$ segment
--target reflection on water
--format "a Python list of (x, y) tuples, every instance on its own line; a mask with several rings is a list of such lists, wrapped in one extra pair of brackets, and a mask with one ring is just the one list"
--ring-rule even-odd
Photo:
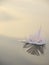
[[(44, 54), (45, 45), (44, 44), (42, 45), (32, 44), (26, 43), (24, 46), (24, 48), (28, 48), (27, 47), (30, 49), (27, 49), (27, 52), (33, 55), (35, 55), (39, 56), (40, 54)], [(28, 45), (29, 45), (29, 46), (28, 47)]]
[[(38, 65), (36, 64), (41, 65), (45, 65), (43, 64), (48, 65), (49, 64), (48, 59), (49, 61), (49, 52), (48, 48), (49, 50), (49, 45), (47, 43), (47, 47), (45, 51), (45, 54), (40, 56), (35, 56), (28, 54), (25, 50), (24, 48), (23, 50), (23, 43), (16, 43), (16, 39), (15, 38), (11, 38), (3, 36), (0, 36), (0, 65)], [(37, 59), (38, 59), (38, 60), (37, 61)]]

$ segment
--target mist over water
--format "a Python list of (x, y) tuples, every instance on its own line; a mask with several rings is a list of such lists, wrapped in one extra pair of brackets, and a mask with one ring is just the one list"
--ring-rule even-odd
[[(49, 47), (49, 44), (46, 44), (45, 54), (44, 54), (40, 56), (35, 56), (27, 53), (26, 51), (27, 50), (23, 48), (23, 45), (25, 44), (21, 43), (16, 43), (16, 39), (15, 38), (11, 38), (3, 36), (0, 36), (0, 65), (5, 65), (3, 64), (8, 65), (36, 65), (36, 64), (40, 65), (38, 64), (43, 65), (43, 64), (48, 65), (49, 63), (48, 59), (49, 61), (49, 49), (48, 51)], [(38, 60), (37, 61), (37, 59), (38, 59)]]
[[(49, 0), (0, 0), (0, 65), (49, 65)], [(25, 38), (29, 36), (30, 35), (34, 35), (39, 29), (41, 25), (41, 36), (45, 38), (47, 42), (46, 45), (45, 53), (43, 55), (37, 56), (32, 55), (27, 53), (26, 51), (27, 50), (23, 48), (24, 43), (23, 45), (23, 43), (19, 43), (15, 42), (17, 41), (17, 38)]]

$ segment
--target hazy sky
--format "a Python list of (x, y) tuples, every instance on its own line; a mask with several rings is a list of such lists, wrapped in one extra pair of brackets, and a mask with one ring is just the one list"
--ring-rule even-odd
[(0, 0), (0, 34), (5, 35), (11, 37), (21, 37), (28, 36), (30, 34), (34, 34), (34, 32), (35, 32), (40, 28), (40, 24), (41, 25), (44, 36), (45, 36), (45, 33), (47, 37), (49, 32), (48, 30), (49, 24), (49, 0)]

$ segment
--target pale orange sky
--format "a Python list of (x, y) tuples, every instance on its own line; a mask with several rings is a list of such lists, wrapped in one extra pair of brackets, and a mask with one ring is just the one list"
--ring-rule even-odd
[(31, 34), (35, 34), (33, 33), (36, 32), (40, 27), (41, 24), (42, 28), (42, 33), (45, 35), (43, 36), (48, 36), (49, 32), (49, 28), (48, 30), (49, 24), (49, 6), (47, 1), (45, 0), (46, 1), (42, 0), (36, 0), (38, 1), (34, 0), (11, 0), (13, 1), (9, 0), (4, 0), (6, 1), (2, 1), (0, 7), (0, 36), (1, 34), (4, 35), (11, 37), (23, 37), (27, 36)]

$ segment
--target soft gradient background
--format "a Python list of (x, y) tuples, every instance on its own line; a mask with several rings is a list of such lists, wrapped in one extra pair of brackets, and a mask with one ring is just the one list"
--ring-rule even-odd
[(23, 44), (22, 43), (18, 43), (17, 45), (16, 40), (16, 38), (24, 38), (30, 35), (31, 34), (35, 34), (33, 33), (37, 32), (41, 25), (42, 31), (41, 29), (41, 34), (47, 41), (48, 42), (49, 42), (49, 4), (49, 0), (0, 0), (0, 65), (5, 65), (3, 64), (8, 65), (49, 65), (49, 43), (48, 44), (47, 42), (45, 53), (46, 54), (41, 56), (37, 57), (39, 56), (34, 56), (29, 54), (25, 51), (26, 50), (22, 48), (23, 46)]

